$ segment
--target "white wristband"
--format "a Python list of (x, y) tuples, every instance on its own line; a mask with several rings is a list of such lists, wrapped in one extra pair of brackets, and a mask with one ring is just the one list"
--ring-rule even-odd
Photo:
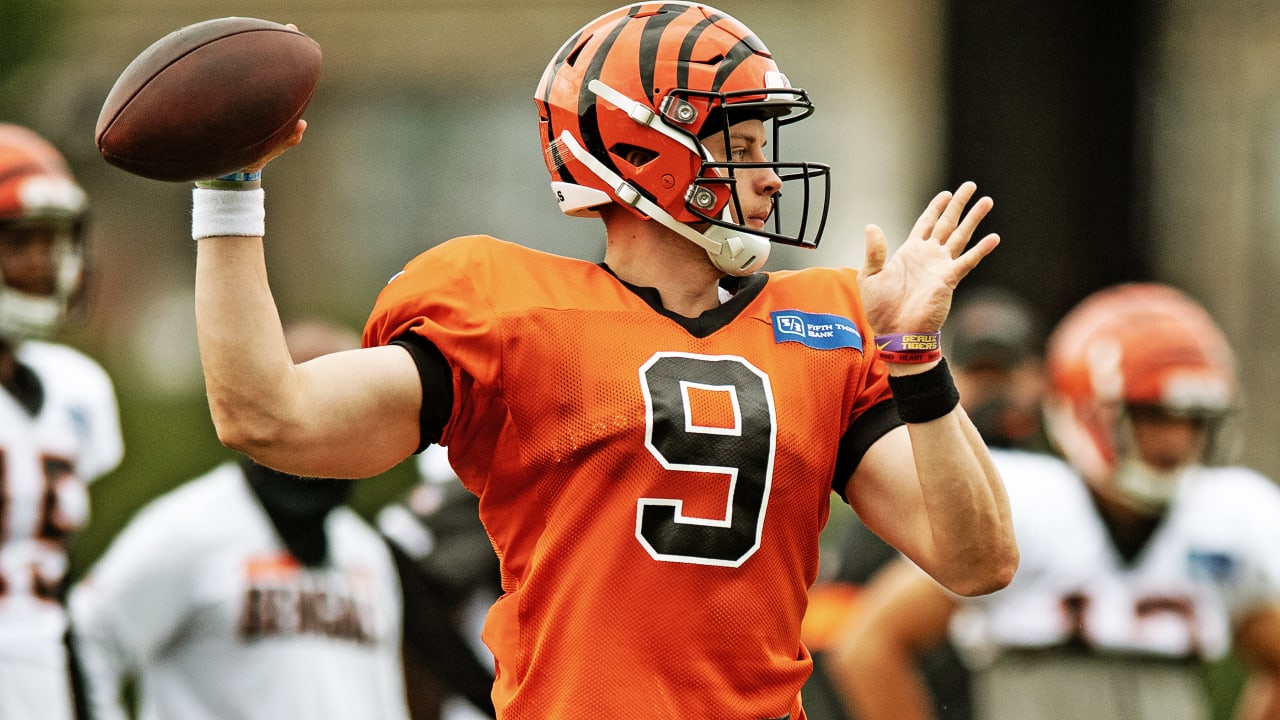
[(262, 237), (265, 233), (265, 197), (263, 188), (248, 190), (230, 190), (195, 187), (193, 191), (192, 218), (192, 237), (196, 240), (209, 237), (230, 236)]

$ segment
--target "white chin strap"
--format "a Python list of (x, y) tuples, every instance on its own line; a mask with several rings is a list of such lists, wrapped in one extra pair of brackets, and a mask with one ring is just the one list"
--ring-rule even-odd
[[(558, 197), (564, 198), (561, 203), (562, 210), (568, 214), (581, 216), (585, 208), (582, 203), (594, 200), (593, 205), (616, 201), (636, 208), (652, 219), (704, 249), (716, 267), (726, 274), (740, 276), (750, 275), (762, 268), (767, 260), (771, 246), (766, 237), (712, 225), (703, 233), (685, 223), (679, 222), (662, 208), (655, 204), (578, 144), (569, 133), (563, 132), (558, 141), (600, 179), (614, 189), (615, 198), (603, 193), (567, 183), (552, 182)], [(576, 200), (569, 208), (566, 202), (571, 199)], [(585, 196), (583, 190), (589, 191), (590, 197)], [(728, 208), (725, 213), (728, 220)]]
[(1191, 466), (1185, 466), (1169, 471), (1157, 471), (1136, 458), (1128, 458), (1120, 463), (1116, 469), (1114, 479), (1114, 487), (1126, 502), (1139, 511), (1154, 513), (1163, 512), (1176, 496), (1182, 481), (1190, 470)]
[(5, 286), (0, 291), (0, 337), (11, 343), (46, 337), (51, 334), (61, 321), (64, 315), (64, 303), (57, 297), (31, 295)]

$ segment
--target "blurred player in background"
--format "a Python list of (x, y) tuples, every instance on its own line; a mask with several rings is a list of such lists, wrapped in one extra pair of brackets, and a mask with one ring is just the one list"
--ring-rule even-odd
[(814, 247), (826, 219), (826, 165), (773, 159), (781, 127), (805, 119), (813, 109), (805, 91), (792, 87), (758, 37), (735, 19), (706, 5), (658, 1), (622, 7), (587, 24), (555, 53), (535, 94), (544, 153), (563, 212), (604, 221), (605, 263), (593, 264), (478, 235), (445, 240), (411, 261), (381, 292), (365, 328), (364, 349), (294, 366), (282, 351), (281, 330), (265, 267), (262, 165), (301, 140), (305, 124), (245, 172), (193, 190), (193, 237), (197, 238), (196, 314), (207, 392), (220, 439), (265, 463), (303, 474), (362, 477), (381, 472), (433, 443), (448, 446), (451, 465), (471, 492), (499, 557), (504, 593), (488, 614), (483, 638), (497, 660), (494, 705), (503, 720), (579, 717), (803, 719), (799, 692), (812, 667), (799, 633), (833, 491), (848, 501), (874, 529), (958, 593), (985, 593), (1008, 582), (1017, 563), (1005, 494), (985, 445), (965, 414), (936, 341), (956, 286), (1000, 241), (994, 234), (970, 241), (993, 204), (969, 182), (934, 197), (891, 259), (883, 231), (868, 227), (864, 271), (827, 268), (760, 273), (772, 241)]
[(981, 720), (1205, 720), (1210, 714), (1202, 663), (1223, 658), (1234, 645), (1251, 669), (1249, 704), (1241, 720), (1280, 719), (1274, 688), (1280, 669), (1280, 490), (1267, 478), (1245, 468), (1212, 464), (1228, 440), (1222, 424), (1239, 401), (1231, 348), (1207, 312), (1183, 293), (1161, 284), (1132, 284), (1105, 289), (1086, 299), (1063, 319), (1049, 339), (1045, 429), (1068, 463), (1045, 454), (993, 452), (1008, 485), (1022, 563), (1009, 587), (986, 596), (964, 599), (947, 592), (904, 559), (887, 568), (864, 594), (862, 611), (829, 666), (846, 687), (848, 700), (863, 720), (915, 720), (932, 714), (912, 659), (950, 636), (974, 671), (974, 709)]
[(99, 364), (72, 348), (43, 341), (63, 324), (69, 306), (81, 292), (87, 200), (61, 155), (51, 144), (26, 128), (0, 123), (0, 384), (3, 388), (0, 399), (0, 718), (61, 720), (72, 717), (72, 700), (65, 643), (64, 583), (68, 569), (67, 543), (88, 520), (88, 483), (117, 468), (124, 450), (113, 384)]
[(991, 286), (974, 288), (958, 299), (949, 319), (947, 332), (943, 337), (944, 351), (953, 367), (962, 404), (989, 447), (1031, 450), (1049, 450), (1042, 423), (1042, 404), (1046, 381), (1043, 356), (1044, 328), (1037, 311), (1023, 298), (1007, 289)]
[[(1045, 444), (1040, 418), (1045, 381), (1043, 362), (1043, 325), (1030, 303), (1007, 289), (981, 285), (956, 298), (942, 341), (960, 396), (961, 403), (990, 448), (1041, 449)], [(805, 620), (806, 644), (814, 653), (815, 671), (805, 688), (806, 708), (811, 720), (852, 720), (856, 718), (831, 683), (826, 669), (829, 649), (858, 610), (859, 592), (882, 567), (898, 556), (898, 552), (854, 517), (848, 519), (836, 551), (835, 572), (814, 586)], [(966, 720), (971, 717), (968, 672), (949, 643), (943, 643), (918, 658), (939, 720)]]
[[(71, 592), (73, 641), (83, 668), (91, 719), (120, 720), (135, 716), (122, 695), (127, 682), (136, 681), (137, 717), (146, 720), (276, 720), (280, 718), (408, 720), (401, 662), (401, 596), (394, 563), (382, 538), (345, 504), (353, 482), (286, 475), (244, 459), (225, 463), (146, 504)], [(305, 322), (290, 326), (286, 339), (296, 361), (358, 347), (358, 337), (349, 330), (324, 323)]]
[[(485, 615), (502, 592), (498, 559), (479, 517), (479, 499), (464, 487), (450, 465), (444, 448), (435, 444), (416, 457), (420, 480), (403, 501), (385, 507), (378, 512), (377, 527), (389, 540), (401, 566), (400, 573), (405, 588), (406, 659), (411, 707), (416, 712), (417, 703), (436, 705), (440, 720), (475, 720), (495, 715), (490, 692), (493, 680), (493, 657), (480, 637)], [(467, 643), (460, 646), (436, 624), (443, 618)], [(418, 630), (419, 622), (430, 626)]]

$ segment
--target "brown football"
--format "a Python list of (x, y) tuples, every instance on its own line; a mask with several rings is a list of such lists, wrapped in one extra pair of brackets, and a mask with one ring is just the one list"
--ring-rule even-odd
[(296, 29), (270, 21), (240, 17), (227, 17), (191, 24), (162, 37), (136, 57), (119, 76), (104, 103), (95, 128), (95, 143), (106, 162), (142, 177), (166, 181), (190, 181), (221, 176), (240, 169), (257, 160), (289, 134), (308, 105), (319, 80), (322, 62), (319, 43)]

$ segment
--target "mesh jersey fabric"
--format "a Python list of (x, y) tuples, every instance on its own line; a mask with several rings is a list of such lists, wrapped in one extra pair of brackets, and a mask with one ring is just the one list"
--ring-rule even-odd
[[(818, 268), (769, 274), (762, 289), (702, 338), (657, 311), (602, 267), (481, 236), (448, 240), (417, 257), (381, 291), (365, 330), (365, 345), (384, 345), (411, 331), (438, 346), (452, 369), (454, 405), (441, 439), (456, 474), (480, 499), (480, 515), (501, 559), (504, 593), (489, 613), (484, 636), (497, 661), (495, 703), (502, 718), (642, 717), (738, 719), (803, 718), (798, 695), (812, 664), (799, 639), (808, 588), (817, 577), (819, 533), (826, 523), (838, 442), (854, 418), (891, 397), (857, 293), (856, 270)], [(778, 334), (772, 315), (778, 312), (845, 319), (858, 346), (825, 349)]]

